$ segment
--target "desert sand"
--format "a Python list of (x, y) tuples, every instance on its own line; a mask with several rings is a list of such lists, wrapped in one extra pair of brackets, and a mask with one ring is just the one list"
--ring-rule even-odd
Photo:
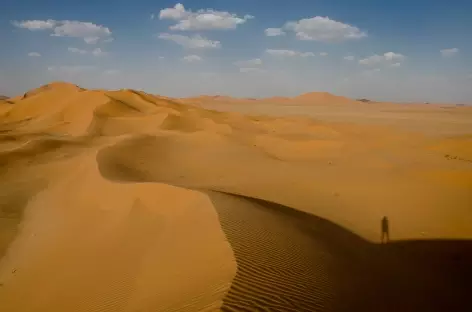
[[(375, 311), (468, 311), (470, 307), (472, 242), (472, 107), (426, 104), (365, 103), (326, 93), (307, 93), (294, 98), (240, 99), (218, 96), (176, 99), (130, 90), (87, 90), (68, 83), (56, 82), (0, 102), (0, 311)], [(388, 215), (391, 243), (381, 245), (380, 219)]]

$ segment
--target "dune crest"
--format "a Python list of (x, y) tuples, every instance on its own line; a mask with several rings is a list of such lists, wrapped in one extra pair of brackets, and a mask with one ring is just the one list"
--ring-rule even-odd
[(357, 101), (347, 98), (348, 97), (338, 96), (334, 95), (327, 92), (310, 92), (308, 93), (304, 93), (292, 99), (297, 102), (310, 103), (316, 104), (317, 103), (323, 103), (330, 104), (328, 103), (338, 104), (342, 104), (353, 103)]

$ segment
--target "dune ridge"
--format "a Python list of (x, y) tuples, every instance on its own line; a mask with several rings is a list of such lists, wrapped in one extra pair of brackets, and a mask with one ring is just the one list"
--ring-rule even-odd
[(242, 104), (251, 105), (262, 103), (284, 105), (327, 105), (358, 104), (362, 102), (345, 97), (334, 95), (327, 92), (309, 92), (293, 97), (279, 97), (257, 98), (238, 98), (218, 95), (218, 96), (205, 95), (196, 97), (180, 98), (180, 101), (187, 104), (199, 104), (203, 103), (222, 104)]
[[(56, 82), (31, 91), (0, 105), (0, 266), (0, 310), (13, 311), (197, 311), (273, 310), (278, 311), (350, 311), (354, 309), (392, 311), (444, 310), (449, 307), (458, 311), (466, 304), (467, 288), (462, 279), (472, 275), (465, 264), (470, 258), (472, 186), (472, 124), (465, 108), (457, 108), (463, 116), (431, 107), (420, 119), (415, 112), (401, 124), (379, 125), (351, 119), (334, 122), (324, 117), (247, 115), (240, 112), (209, 110), (205, 103), (217, 101), (203, 97), (199, 101), (166, 98), (132, 90), (87, 90), (71, 84)], [(393, 243), (387, 248), (379, 247), (379, 222), (383, 215), (389, 215)], [(420, 123), (434, 123), (456, 132), (426, 132), (427, 128), (417, 128)], [(326, 103), (333, 97), (328, 94), (307, 94), (300, 97), (309, 103), (313, 98)], [(352, 103), (340, 101), (332, 108), (337, 111), (348, 110)], [(375, 298), (373, 287), (380, 287), (384, 294)], [(422, 263), (430, 257), (436, 260), (423, 267)], [(420, 240), (419, 244), (406, 244), (407, 240)], [(443, 245), (435, 240), (448, 240)], [(272, 103), (275, 111), (280, 103)]]

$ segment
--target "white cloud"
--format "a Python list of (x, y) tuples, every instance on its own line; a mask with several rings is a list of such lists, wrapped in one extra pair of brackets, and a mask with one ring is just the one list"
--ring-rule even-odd
[(86, 43), (92, 44), (97, 43), (98, 40), (103, 38), (106, 39), (111, 36), (111, 32), (109, 28), (89, 22), (74, 21), (70, 21), (66, 20), (60, 22), (60, 26), (55, 26), (52, 36), (66, 37), (83, 38)]
[(328, 53), (324, 52), (322, 52), (321, 51), (320, 56), (324, 56), (322, 57), (327, 56), (328, 56)]
[(150, 17), (151, 21), (152, 20), (155, 18), (155, 14), (151, 14)]
[(43, 21), (39, 20), (28, 20), (19, 22), (15, 21), (12, 22), (14, 26), (31, 30), (41, 30), (48, 29), (52, 30), (51, 36), (81, 38), (88, 44), (94, 44), (102, 39), (108, 43), (112, 34), (109, 28), (89, 22), (65, 20), (61, 21), (51, 20), (47, 20)]
[(26, 21), (13, 21), (12, 24), (17, 27), (20, 28), (28, 29), (32, 31), (37, 30), (52, 29), (56, 25), (56, 21), (52, 20), (44, 20), (46, 21), (38, 20), (28, 20)]
[(315, 56), (315, 54), (311, 52), (301, 52), (293, 50), (273, 49), (267, 49), (266, 52), (267, 53), (273, 56), (282, 57), (308, 57)]
[(404, 55), (392, 52), (387, 52), (382, 55), (378, 55), (376, 54), (371, 56), (364, 59), (359, 60), (359, 64), (366, 65), (376, 65), (382, 63), (393, 61), (400, 61), (404, 60), (405, 56)]
[(161, 60), (165, 59), (165, 57), (163, 56), (159, 56), (158, 59)]
[(55, 73), (62, 74), (77, 74), (93, 70), (96, 68), (94, 66), (78, 65), (74, 65), (76, 66), (52, 66), (48, 67), (48, 71)]
[(265, 30), (265, 35), (268, 36), (281, 36), (287, 34), (280, 28), (268, 28), (266, 29)]
[(179, 30), (183, 31), (200, 30), (223, 29), (235, 29), (238, 25), (243, 24), (254, 17), (253, 16), (247, 15), (240, 17), (235, 14), (223, 11), (217, 11), (212, 9), (198, 10), (197, 12), (187, 11), (182, 4), (178, 3), (172, 8), (167, 8), (160, 11), (159, 16), (160, 19), (166, 19), (178, 21), (177, 23), (169, 28), (172, 30)]
[(83, 54), (87, 54), (88, 52), (88, 51), (80, 49), (73, 47), (68, 47), (68, 51), (74, 53)]
[(40, 53), (36, 52), (32, 52), (28, 53), (28, 56), (33, 57), (39, 57), (42, 55)]
[(444, 57), (451, 57), (456, 55), (459, 51), (459, 49), (457, 48), (452, 48), (448, 49), (444, 49), (440, 50), (441, 55)]
[(189, 13), (187, 12), (182, 4), (178, 3), (173, 7), (175, 8), (169, 8), (163, 9), (160, 11), (159, 18), (161, 19), (165, 19), (180, 20), (188, 16)]
[(262, 65), (262, 60), (258, 58), (259, 59), (254, 59), (242, 61), (238, 61), (233, 64), (235, 65), (242, 68), (245, 67), (249, 67)]
[(181, 35), (165, 33), (162, 33), (157, 37), (164, 40), (169, 40), (174, 42), (186, 48), (196, 49), (217, 48), (221, 48), (221, 43), (218, 41), (213, 41), (199, 35), (196, 35), (192, 37)]
[(255, 67), (243, 67), (238, 70), (242, 73), (260, 73), (265, 72), (265, 71), (259, 68)]
[(198, 62), (202, 60), (202, 58), (200, 56), (196, 55), (188, 55), (184, 57), (183, 56), (183, 60), (187, 62)]
[(258, 58), (256, 59), (247, 60), (235, 62), (234, 65), (238, 66), (241, 73), (262, 73), (266, 71), (262, 69), (258, 66), (261, 66), (263, 62), (262, 61), (262, 60)]
[(288, 22), (282, 27), (286, 30), (293, 31), (298, 39), (303, 40), (311, 40), (329, 42), (333, 42), (356, 39), (367, 37), (367, 33), (354, 26), (333, 20), (328, 17), (317, 16), (311, 18), (303, 19), (293, 22)]
[(393, 63), (395, 64), (391, 64), (390, 67), (400, 67), (401, 65), (401, 63)]
[(388, 61), (396, 60), (400, 60), (404, 59), (404, 56), (402, 54), (398, 54), (393, 52), (388, 52), (384, 54), (385, 59)]
[(104, 56), (108, 54), (108, 53), (104, 51), (100, 48), (95, 48), (94, 50), (90, 51), (85, 50), (76, 48), (74, 47), (68, 47), (68, 51), (73, 53), (84, 54), (91, 54), (95, 56)]
[(345, 55), (344, 60), (351, 61), (352, 61), (356, 58), (353, 56), (346, 56)]
[(98, 48), (94, 49), (91, 53), (95, 56), (104, 56), (108, 54), (108, 53), (102, 50), (100, 49), (102, 48)]
[(98, 37), (88, 37), (84, 38), (84, 41), (88, 44), (97, 44), (97, 42), (101, 39)]

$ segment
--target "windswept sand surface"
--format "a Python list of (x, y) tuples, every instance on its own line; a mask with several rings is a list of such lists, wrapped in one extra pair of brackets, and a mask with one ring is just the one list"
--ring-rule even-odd
[[(70, 84), (54, 83), (0, 103), (0, 311), (413, 311), (469, 311), (472, 274), (472, 114), (471, 108), (375, 103), (362, 103), (326, 94), (308, 94), (292, 99), (237, 100), (225, 98), (171, 99), (134, 91), (85, 90)], [(389, 216), (392, 244), (379, 245), (381, 217)]]

